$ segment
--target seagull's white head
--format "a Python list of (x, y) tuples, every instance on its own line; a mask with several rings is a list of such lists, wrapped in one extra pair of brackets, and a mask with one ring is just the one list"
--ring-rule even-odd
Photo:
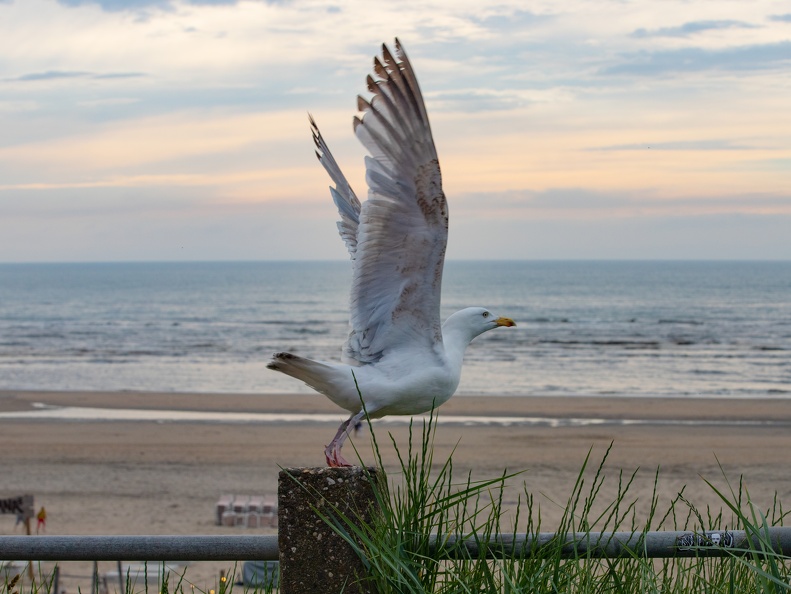
[(477, 336), (487, 331), (501, 326), (508, 327), (512, 327), (516, 326), (515, 322), (510, 318), (498, 316), (486, 308), (478, 307), (471, 307), (459, 311), (450, 316), (445, 322), (443, 326), (443, 334), (450, 332), (456, 332), (465, 336), (469, 342)]

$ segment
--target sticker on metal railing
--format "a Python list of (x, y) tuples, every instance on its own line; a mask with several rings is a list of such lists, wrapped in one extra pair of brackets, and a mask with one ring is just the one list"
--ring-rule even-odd
[(735, 538), (733, 534), (727, 531), (714, 531), (702, 533), (692, 533), (684, 534), (678, 537), (676, 545), (681, 550), (689, 550), (699, 547), (714, 547), (733, 548), (735, 545)]

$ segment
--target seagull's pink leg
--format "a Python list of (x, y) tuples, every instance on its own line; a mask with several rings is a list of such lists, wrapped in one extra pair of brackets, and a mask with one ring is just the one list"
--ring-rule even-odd
[(341, 451), (343, 444), (350, 434), (357, 422), (361, 420), (365, 413), (364, 410), (352, 416), (341, 424), (334, 438), (325, 449), (325, 456), (328, 467), (349, 467), (353, 466), (341, 456)]

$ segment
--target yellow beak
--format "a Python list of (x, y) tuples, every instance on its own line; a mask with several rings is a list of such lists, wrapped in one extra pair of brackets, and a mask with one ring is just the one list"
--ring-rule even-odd
[(495, 320), (497, 326), (514, 327), (516, 326), (516, 324), (512, 319), (505, 317), (499, 317), (499, 318)]

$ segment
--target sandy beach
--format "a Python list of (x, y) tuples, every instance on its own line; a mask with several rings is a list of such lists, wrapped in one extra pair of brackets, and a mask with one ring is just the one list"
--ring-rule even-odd
[[(323, 466), (323, 449), (345, 414), (319, 395), (255, 395), (47, 392), (2, 391), (0, 395), (1, 498), (30, 492), (48, 511), (46, 534), (196, 534), (275, 533), (275, 528), (246, 529), (215, 525), (215, 502), (223, 493), (276, 496), (279, 467)], [(526, 471), (512, 480), (506, 507), (526, 488), (542, 511), (542, 530), (551, 531), (556, 524), (588, 452), (596, 467), (612, 441), (613, 447), (605, 467), (606, 481), (600, 496), (602, 502), (610, 502), (618, 484), (618, 472), (638, 473), (629, 499), (638, 498), (638, 512), (649, 505), (656, 471), (659, 466), (659, 509), (663, 512), (682, 487), (686, 498), (701, 508), (723, 506), (704, 478), (727, 490), (720, 465), (735, 489), (741, 477), (753, 501), (762, 509), (770, 508), (775, 492), (788, 508), (791, 491), (791, 399), (777, 400), (491, 397), (456, 397), (440, 409), (440, 422), (435, 439), (435, 460), (442, 462), (455, 446), (454, 469), (460, 482), (470, 470), (474, 480), (501, 475), (504, 469)], [(303, 419), (284, 422), (161, 421), (72, 421), (3, 417), (4, 413), (40, 410), (40, 406), (179, 411), (330, 414), (330, 420)], [(373, 424), (389, 471), (396, 469), (388, 432), (406, 447), (407, 425), (377, 421)], [(219, 571), (230, 564), (200, 563), (189, 568), (186, 576), (202, 589), (214, 588)], [(63, 566), (65, 588), (71, 593), (90, 584), (90, 564), (70, 563)], [(372, 462), (369, 432), (365, 428), (354, 441), (365, 461)], [(13, 515), (0, 516), (0, 534), (15, 534)], [(484, 422), (481, 417), (540, 419), (531, 423)], [(99, 571), (112, 571), (114, 563), (103, 563)]]

